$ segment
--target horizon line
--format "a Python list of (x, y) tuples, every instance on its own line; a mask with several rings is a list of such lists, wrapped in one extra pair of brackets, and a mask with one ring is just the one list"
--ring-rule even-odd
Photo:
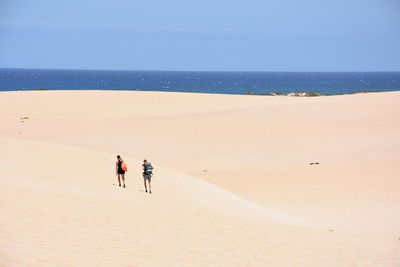
[(400, 70), (340, 70), (329, 70), (325, 71), (311, 70), (288, 70), (284, 71), (274, 70), (159, 70), (155, 69), (151, 70), (145, 69), (102, 69), (80, 68), (73, 69), (71, 68), (36, 68), (14, 67), (0, 67), (0, 69), (17, 70), (48, 70), (53, 71), (51, 70), (58, 71), (110, 71), (143, 72), (257, 72), (261, 73), (265, 72), (276, 73), (285, 73), (283, 72), (290, 73), (364, 73), (395, 72), (400, 72)]

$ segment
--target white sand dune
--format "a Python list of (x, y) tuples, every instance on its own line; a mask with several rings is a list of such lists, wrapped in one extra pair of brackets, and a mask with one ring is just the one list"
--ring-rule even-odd
[[(400, 150), (399, 93), (389, 93), (309, 98), (238, 96), (164, 93), (60, 91), (56, 92), (12, 92), (0, 94), (0, 264), (6, 266), (22, 265), (41, 266), (68, 265), (195, 266), (400, 266), (400, 193)], [(152, 195), (143, 192), (140, 164), (145, 156), (156, 166)], [(116, 154), (121, 154), (128, 164), (127, 189), (115, 185), (114, 163)]]

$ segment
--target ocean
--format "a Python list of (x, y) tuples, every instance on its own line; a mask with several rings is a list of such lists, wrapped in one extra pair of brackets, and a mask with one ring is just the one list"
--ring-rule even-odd
[(117, 71), (95, 70), (56, 70), (34, 69), (4, 69), (0, 70), (0, 91), (16, 91), (41, 89), (54, 90), (128, 90), (207, 93), (228, 94), (266, 94), (274, 92), (288, 93), (298, 91), (308, 91), (331, 95), (351, 93), (361, 91), (400, 91), (400, 72), (219, 72), (197, 71)]

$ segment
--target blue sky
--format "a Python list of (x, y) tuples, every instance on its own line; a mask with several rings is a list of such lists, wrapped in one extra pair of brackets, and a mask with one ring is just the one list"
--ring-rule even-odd
[(258, 0), (239, 1), (231, 0), (204, 0), (200, 1), (180, 0), (149, 0), (145, 1), (123, 0), (104, 1), (100, 0), (73, 0), (65, 1), (43, 0), (0, 0), (0, 67), (33, 68), (157, 70), (215, 70), (258, 71), (400, 71), (400, 0), (394, 0), (282, 0), (278, 1)]

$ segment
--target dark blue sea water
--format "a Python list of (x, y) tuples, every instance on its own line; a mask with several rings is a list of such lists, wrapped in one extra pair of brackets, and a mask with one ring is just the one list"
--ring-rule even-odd
[(93, 70), (53, 70), (31, 69), (0, 69), (0, 91), (21, 90), (31, 90), (41, 88), (52, 90), (132, 90), (157, 91), (190, 92), (233, 94), (246, 94), (251, 92), (258, 94), (277, 92), (288, 93), (296, 91), (311, 91), (326, 94), (341, 94), (359, 91), (393, 91), (400, 90), (400, 72), (201, 72), (195, 71), (191, 72), (179, 71), (115, 71)]

